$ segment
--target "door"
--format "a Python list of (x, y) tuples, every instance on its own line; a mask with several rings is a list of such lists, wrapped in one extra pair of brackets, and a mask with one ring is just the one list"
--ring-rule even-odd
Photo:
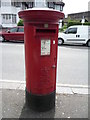
[(5, 33), (5, 39), (8, 40), (16, 40), (17, 38), (17, 27), (13, 28), (12, 28)]
[(76, 27), (74, 28), (70, 28), (65, 31), (65, 35), (66, 41), (64, 42), (69, 43), (78, 43), (78, 38), (81, 36), (77, 35), (77, 28)]
[(41, 39), (41, 59), (40, 61), (41, 65), (40, 80), (41, 88), (43, 88), (45, 93), (49, 93), (54, 91), (56, 88), (56, 75), (57, 61), (57, 44), (55, 40), (56, 39), (49, 39), (45, 38), (47, 39)]
[(20, 40), (24, 40), (24, 28), (20, 27), (19, 29), (18, 27), (17, 35), (17, 39)]

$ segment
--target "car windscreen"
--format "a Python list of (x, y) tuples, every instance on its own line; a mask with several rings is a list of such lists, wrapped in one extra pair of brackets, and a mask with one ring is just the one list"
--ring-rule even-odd
[(13, 32), (17, 32), (17, 28), (12, 28), (8, 31)]
[(20, 28), (19, 27), (18, 32), (24, 32), (24, 28)]

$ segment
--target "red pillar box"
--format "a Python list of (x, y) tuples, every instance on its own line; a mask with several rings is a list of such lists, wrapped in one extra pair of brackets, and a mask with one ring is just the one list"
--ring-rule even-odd
[(58, 38), (58, 21), (64, 17), (64, 14), (58, 11), (46, 9), (42, 10), (35, 9), (31, 9), (31, 10), (20, 11), (19, 13), (19, 17), (24, 20), (24, 30), (25, 36), (24, 40), (25, 44), (25, 55), (26, 73), (26, 101), (30, 106), (33, 109), (40, 111), (45, 111), (50, 109), (54, 107), (55, 106), (55, 102), (56, 84), (56, 76), (57, 60), (57, 56)]

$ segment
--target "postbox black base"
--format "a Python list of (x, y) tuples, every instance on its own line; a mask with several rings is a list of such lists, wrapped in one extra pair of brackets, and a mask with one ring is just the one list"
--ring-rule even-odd
[(30, 93), (26, 90), (26, 104), (32, 109), (36, 111), (41, 111), (41, 112), (50, 110), (51, 109), (55, 107), (55, 99), (56, 91), (53, 92), (47, 95), (34, 95)]

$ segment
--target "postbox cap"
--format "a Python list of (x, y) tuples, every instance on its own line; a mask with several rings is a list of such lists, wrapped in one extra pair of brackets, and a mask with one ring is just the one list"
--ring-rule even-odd
[(56, 23), (56, 25), (59, 21), (59, 20), (64, 18), (64, 13), (60, 12), (61, 11), (46, 8), (32, 8), (34, 9), (29, 9), (22, 11), (21, 10), (18, 14), (20, 18), (24, 20), (24, 22), (31, 22), (35, 23), (33, 22), (37, 23), (35, 22), (40, 23), (47, 23), (45, 22), (52, 23)]

